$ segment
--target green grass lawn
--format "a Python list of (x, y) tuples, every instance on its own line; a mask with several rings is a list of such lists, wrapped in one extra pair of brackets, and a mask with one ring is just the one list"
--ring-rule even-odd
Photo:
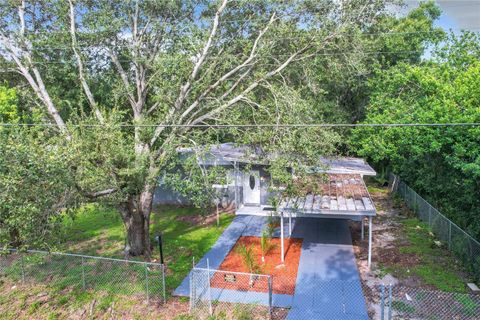
[[(220, 217), (220, 223), (217, 228), (216, 223), (204, 225), (191, 223), (184, 217), (199, 215), (200, 209), (188, 207), (162, 206), (154, 209), (151, 221), (151, 236), (154, 249), (152, 255), (153, 261), (159, 261), (159, 253), (157, 244), (153, 240), (156, 234), (162, 232), (164, 257), (168, 275), (166, 281), (167, 291), (176, 288), (188, 273), (192, 266), (192, 257), (198, 261), (210, 248), (233, 219), (234, 215), (224, 213)], [(123, 258), (123, 251), (125, 232), (120, 216), (115, 210), (110, 210), (91, 205), (85, 207), (73, 218), (65, 218), (65, 242), (61, 249), (67, 252), (71, 252), (112, 257)]]
[[(165, 261), (167, 268), (167, 275), (166, 284), (167, 290), (171, 290), (177, 287), (192, 268), (192, 261), (193, 257), (197, 261), (207, 252), (216, 241), (226, 227), (230, 224), (235, 215), (227, 214), (221, 215), (219, 227), (215, 223), (210, 225), (197, 225), (187, 222), (177, 220), (181, 216), (189, 216), (198, 214), (198, 209), (165, 207), (161, 212), (155, 213), (152, 220), (154, 225), (151, 229), (152, 234), (161, 232), (163, 237)], [(156, 245), (152, 254), (157, 257), (159, 256), (158, 248)]]
[(429, 229), (428, 225), (415, 218), (409, 218), (400, 220), (404, 226), (405, 234), (409, 244), (399, 248), (401, 253), (412, 253), (417, 255), (420, 259), (420, 264), (409, 271), (418, 276), (427, 284), (432, 285), (441, 290), (456, 292), (466, 292), (464, 279), (455, 271), (461, 268), (459, 264), (450, 253), (446, 249), (435, 244), (435, 238)]
[(403, 279), (410, 277), (415, 277), (421, 280), (423, 284), (429, 285), (443, 291), (454, 292), (467, 292), (466, 286), (465, 273), (462, 267), (459, 263), (446, 248), (440, 247), (434, 242), (436, 239), (429, 229), (427, 225), (416, 218), (405, 218), (397, 220), (401, 223), (401, 233), (402, 239), (398, 239), (398, 249), (401, 255), (414, 255), (419, 261), (413, 265), (406, 268), (401, 262), (397, 264), (382, 265), (382, 269), (387, 273), (391, 273), (394, 276)]
[[(3, 284), (5, 293), (0, 300), (0, 311), (7, 319), (26, 318), (63, 318), (78, 309), (88, 310), (90, 304), (95, 303), (94, 309), (97, 315), (103, 315), (112, 304), (120, 305), (123, 310), (134, 310), (140, 315), (131, 317), (144, 319), (145, 310), (139, 312), (135, 306), (145, 301), (145, 266), (141, 265), (127, 265), (86, 259), (84, 263), (88, 291), (82, 290), (82, 263), (80, 258), (53, 256), (47, 258), (43, 255), (29, 254), (24, 257), (24, 272), (29, 283), (28, 290), (17, 288), (17, 283), (21, 284), (22, 270), (19, 258), (9, 269), (9, 276), (3, 280), (0, 276), (0, 288)], [(166, 289), (168, 297), (181, 282), (191, 269), (193, 256), (198, 261), (211, 247), (234, 218), (232, 214), (221, 214), (219, 227), (211, 218), (207, 224), (199, 216), (201, 210), (193, 208), (182, 208), (171, 206), (163, 206), (153, 210), (151, 222), (151, 232), (152, 244), (154, 235), (161, 232), (163, 236), (166, 271)], [(118, 212), (93, 205), (87, 205), (78, 211), (76, 215), (64, 218), (62, 242), (58, 249), (64, 252), (106, 257), (123, 258), (123, 251), (125, 235), (124, 227)], [(149, 291), (161, 292), (161, 273), (152, 267), (149, 271)], [(155, 243), (152, 257), (155, 262), (159, 260), (158, 247)], [(49, 298), (39, 303), (38, 294)], [(137, 257), (133, 260), (142, 260), (142, 257)], [(153, 312), (152, 318), (159, 315)]]

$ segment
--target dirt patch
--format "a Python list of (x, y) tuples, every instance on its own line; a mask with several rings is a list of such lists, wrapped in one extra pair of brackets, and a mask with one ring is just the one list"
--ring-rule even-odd
[[(180, 221), (190, 224), (188, 225), (211, 225), (216, 224), (217, 220), (217, 216), (216, 212), (215, 212), (205, 215), (186, 215), (178, 216), (175, 220)], [(222, 211), (220, 214), (222, 215), (229, 214)]]
[[(380, 312), (380, 284), (389, 284), (396, 285), (406, 288), (414, 288), (414, 290), (438, 290), (433, 285), (429, 284), (414, 271), (425, 264), (425, 255), (401, 249), (412, 247), (408, 235), (408, 226), (404, 223), (410, 218), (416, 216), (404, 204), (389, 193), (387, 188), (374, 187), (371, 191), (371, 195), (377, 209), (377, 215), (373, 218), (372, 233), (372, 265), (370, 270), (367, 265), (368, 247), (368, 226), (365, 226), (365, 237), (362, 241), (360, 223), (356, 222), (350, 223), (354, 251), (363, 286), (363, 290), (369, 307), (369, 314), (371, 318), (379, 318)], [(461, 270), (452, 269), (452, 265), (447, 263), (447, 259), (450, 253), (446, 251), (431, 257), (436, 265), (459, 274)], [(427, 233), (424, 241), (431, 241)]]
[(379, 188), (370, 194), (375, 204), (378, 214), (374, 217), (372, 225), (372, 266), (370, 270), (367, 265), (368, 251), (368, 226), (365, 226), (365, 233), (363, 241), (361, 238), (361, 227), (359, 222), (350, 222), (349, 226), (351, 231), (353, 248), (356, 259), (357, 265), (362, 281), (363, 290), (368, 306), (368, 311), (370, 318), (377, 318), (380, 314), (380, 294), (379, 290), (381, 284), (397, 284), (400, 280), (389, 274), (382, 273), (379, 266), (388, 263), (401, 263), (407, 268), (419, 263), (418, 258), (410, 254), (405, 255), (401, 254), (398, 248), (398, 239), (401, 239), (401, 224), (396, 221), (397, 216), (402, 216), (403, 212), (394, 206), (394, 201), (386, 189)]
[(387, 265), (395, 265), (399, 267), (408, 268), (416, 266), (420, 263), (421, 259), (416, 254), (410, 253), (400, 253), (398, 246), (391, 248), (379, 248), (376, 257), (382, 264)]
[[(152, 300), (148, 305), (144, 296), (132, 296), (116, 295), (110, 300), (110, 294), (103, 292), (88, 291), (84, 293), (77, 292), (68, 288), (58, 292), (52, 291), (49, 287), (37, 284), (25, 285), (0, 278), (0, 319), (47, 319), (47, 318), (80, 320), (93, 319), (163, 319), (168, 320), (177, 319), (182, 316), (187, 316), (189, 312), (189, 305), (188, 300), (183, 298), (170, 297), (164, 305)], [(79, 301), (77, 297), (84, 297)]]
[[(294, 295), (295, 287), (301, 251), (302, 239), (292, 238), (285, 239), (285, 261), (281, 263), (281, 247), (279, 238), (271, 238), (272, 247), (265, 256), (264, 262), (262, 259), (262, 253), (260, 244), (261, 240), (259, 237), (250, 237), (246, 236), (238, 239), (236, 244), (228, 254), (220, 266), (219, 270), (250, 273), (246, 266), (241, 255), (237, 251), (238, 246), (243, 245), (253, 248), (254, 257), (257, 264), (260, 268), (260, 274), (272, 275), (273, 281), (273, 293)], [(247, 275), (235, 274), (230, 274), (222, 272), (218, 272), (212, 278), (212, 287), (221, 288), (226, 288), (234, 290), (264, 292), (268, 292), (268, 281), (266, 277), (252, 277)]]

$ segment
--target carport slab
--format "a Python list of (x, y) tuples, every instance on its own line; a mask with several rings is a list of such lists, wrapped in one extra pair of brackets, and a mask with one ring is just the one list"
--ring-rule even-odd
[[(287, 319), (297, 320), (310, 319), (368, 319), (367, 310), (353, 251), (350, 233), (347, 220), (306, 218), (294, 219), (294, 226), (292, 237), (303, 239), (295, 291), (295, 295), (273, 294), (272, 304), (277, 307), (291, 307)], [(201, 268), (206, 268), (208, 258), (210, 268), (217, 270), (240, 236), (261, 236), (261, 232), (268, 221), (265, 216), (236, 216), (211, 249), (195, 266)], [(235, 303), (253, 303), (268, 305), (268, 293), (212, 288), (212, 299)], [(173, 294), (179, 296), (189, 296), (190, 291), (189, 274)], [(284, 232), (288, 235), (288, 224), (284, 224)]]

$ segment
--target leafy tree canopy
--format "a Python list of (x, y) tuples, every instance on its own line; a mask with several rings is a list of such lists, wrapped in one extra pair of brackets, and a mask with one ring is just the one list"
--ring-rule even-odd
[[(338, 135), (321, 129), (284, 131), (278, 128), (217, 130), (209, 126), (219, 123), (230, 124), (315, 122), (321, 118), (321, 112), (311, 108), (300, 93), (290, 85), (291, 70), (320, 53), (334, 49), (351, 30), (363, 30), (376, 23), (378, 15), (385, 13), (388, 1), (375, 0), (366, 5), (361, 1), (208, 1), (116, 1), (60, 0), (34, 1), (19, 0), (0, 3), (0, 43), (3, 66), (20, 74), (23, 80), (9, 79), (13, 85), (29, 89), (31, 103), (42, 111), (41, 118), (35, 121), (51, 124), (43, 130), (45, 136), (59, 136), (65, 141), (47, 140), (49, 145), (72, 157), (74, 161), (68, 161), (69, 178), (84, 201), (104, 201), (118, 207), (127, 231), (126, 254), (149, 256), (151, 250), (149, 225), (154, 190), (159, 176), (177, 162), (177, 148), (212, 144), (220, 140), (250, 144), (273, 150), (281, 150), (279, 160), (283, 165), (271, 172), (287, 175), (280, 168), (288, 165), (301, 167), (300, 162), (318, 162), (319, 156), (334, 152)], [(200, 185), (211, 185), (211, 175), (201, 168), (193, 168), (195, 161), (181, 163), (191, 178), (182, 180), (180, 174), (173, 172), (172, 183), (185, 193), (194, 194)], [(206, 125), (199, 129), (194, 125)]]
[[(480, 237), (479, 207), (480, 201), (480, 127), (450, 127), (448, 128), (390, 128), (386, 129), (360, 128), (353, 131), (351, 143), (359, 155), (367, 157), (382, 167), (388, 167), (397, 173), (421, 194), (425, 196), (457, 223), (477, 237)], [(480, 123), (480, 92), (478, 88), (480, 84), (479, 35), (466, 32), (459, 36), (451, 35), (444, 44), (436, 48), (433, 54), (433, 61), (415, 66), (403, 63), (379, 74), (369, 83), (372, 93), (370, 103), (367, 109), (366, 123)]]

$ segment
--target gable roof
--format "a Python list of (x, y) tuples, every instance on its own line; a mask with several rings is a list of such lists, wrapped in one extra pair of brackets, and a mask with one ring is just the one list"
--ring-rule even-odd
[[(274, 159), (277, 155), (272, 153), (268, 154), (264, 152), (259, 148), (256, 148), (245, 145), (236, 145), (232, 143), (225, 143), (208, 146), (207, 149), (199, 147), (199, 160), (200, 164), (205, 166), (224, 165), (231, 165), (235, 162), (240, 163), (245, 163), (261, 165), (267, 165), (270, 159)], [(375, 176), (376, 172), (366, 161), (360, 158), (346, 157), (323, 157), (319, 160), (326, 166), (322, 167), (313, 167), (309, 169), (313, 173), (317, 173), (324, 172), (334, 174), (357, 174), (369, 176)], [(178, 148), (178, 152), (185, 155), (192, 154), (196, 151), (192, 148)]]

